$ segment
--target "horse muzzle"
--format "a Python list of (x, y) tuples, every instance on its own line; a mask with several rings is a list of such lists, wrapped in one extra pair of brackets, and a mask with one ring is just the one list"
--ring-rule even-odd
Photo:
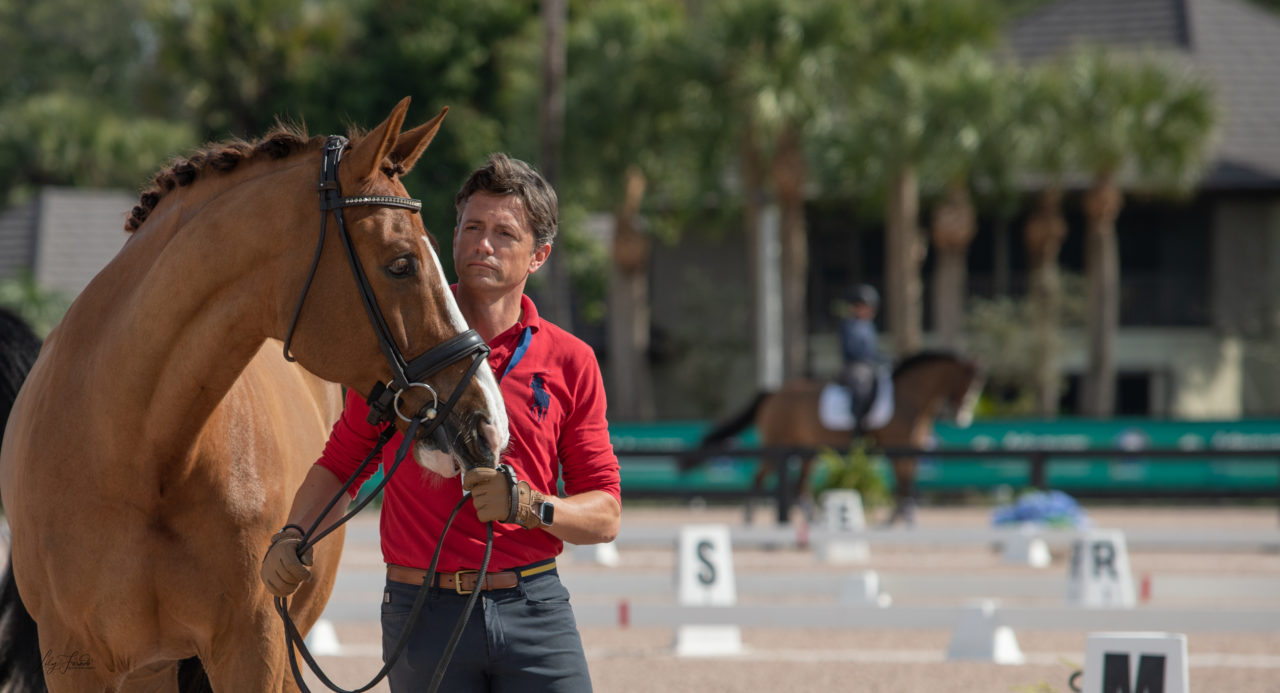
[(479, 467), (495, 468), (499, 459), (498, 437), (496, 429), (482, 413), (473, 413), (464, 418), (451, 416), (437, 426), (421, 429), (415, 447), (415, 455), (420, 465), (444, 477), (454, 476), (460, 471), (465, 471)]

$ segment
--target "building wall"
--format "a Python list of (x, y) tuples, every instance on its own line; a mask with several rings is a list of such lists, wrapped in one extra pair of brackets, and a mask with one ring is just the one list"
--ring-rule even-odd
[(1280, 200), (1258, 196), (1240, 197), (1225, 199), (1218, 207), (1215, 223), (1214, 247), (1215, 263), (1214, 304), (1215, 324), (1220, 332), (1239, 340), (1241, 352), (1241, 410), (1245, 416), (1274, 415), (1280, 411), (1280, 318)]
[(35, 230), (38, 217), (38, 200), (33, 199), (26, 202), (4, 210), (0, 214), (0, 280), (18, 276), (24, 270), (32, 270), (35, 250)]
[(50, 187), (43, 190), (40, 196), (40, 211), (34, 267), (37, 282), (44, 288), (56, 290), (74, 298), (89, 282), (116, 254), (127, 239), (123, 226), (126, 215), (137, 202), (137, 196), (127, 191)]

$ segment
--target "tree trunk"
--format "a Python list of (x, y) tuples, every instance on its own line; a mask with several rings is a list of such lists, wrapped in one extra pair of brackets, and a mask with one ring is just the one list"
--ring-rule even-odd
[(751, 340), (755, 345), (755, 370), (758, 388), (774, 388), (781, 384), (774, 381), (782, 374), (774, 372), (770, 356), (770, 343), (758, 336), (772, 329), (782, 328), (761, 324), (768, 312), (764, 310), (767, 301), (758, 269), (761, 265), (760, 249), (761, 245), (762, 221), (766, 200), (764, 167), (753, 122), (747, 119), (743, 124), (740, 148), (744, 209), (743, 227), (746, 235), (752, 306)]
[(620, 420), (653, 420), (655, 413), (648, 357), (650, 328), (650, 313), (648, 275), (651, 253), (650, 239), (638, 227), (640, 209), (647, 181), (640, 170), (634, 166), (627, 169), (623, 201), (614, 212), (613, 271), (610, 276), (608, 325), (610, 378), (608, 394), (610, 418)]
[(958, 351), (963, 347), (962, 336), (967, 288), (967, 252), (976, 233), (976, 224), (974, 207), (965, 181), (959, 180), (950, 185), (944, 198), (935, 210), (932, 222), (932, 243), (937, 253), (932, 290), (933, 325), (941, 346)]
[(808, 360), (808, 343), (806, 302), (808, 255), (804, 200), (805, 164), (800, 142), (793, 129), (787, 127), (780, 134), (772, 163), (772, 178), (779, 197), (781, 250), (784, 353), (784, 376), (789, 379), (806, 375)]
[(1083, 391), (1084, 414), (1097, 417), (1109, 417), (1114, 414), (1116, 373), (1115, 340), (1119, 325), (1119, 252), (1115, 228), (1115, 223), (1123, 203), (1122, 196), (1112, 173), (1105, 173), (1097, 178), (1093, 186), (1086, 194), (1084, 202), (1086, 226), (1087, 328), (1089, 356)]
[[(542, 88), (540, 94), (538, 115), (539, 133), (539, 169), (553, 189), (557, 189), (563, 134), (565, 103), (564, 89), (566, 65), (565, 30), (567, 19), (567, 0), (541, 0), (541, 13), (544, 35), (541, 69)], [(553, 252), (548, 259), (546, 268), (547, 286), (545, 306), (540, 306), (540, 312), (552, 322), (568, 331), (573, 331), (573, 318), (568, 254)]]
[(1059, 365), (1059, 331), (1062, 296), (1058, 259), (1061, 246), (1067, 235), (1067, 226), (1061, 215), (1061, 190), (1055, 185), (1043, 190), (1024, 230), (1024, 237), (1030, 269), (1030, 280), (1029, 294), (1033, 332), (1032, 353), (1032, 367), (1034, 375), (1036, 412), (1040, 417), (1053, 418), (1057, 416), (1061, 393)]
[(902, 358), (918, 352), (922, 346), (920, 270), (924, 259), (925, 246), (917, 224), (918, 208), (918, 190), (915, 169), (904, 164), (894, 175), (889, 192), (885, 250), (885, 305), (896, 358)]

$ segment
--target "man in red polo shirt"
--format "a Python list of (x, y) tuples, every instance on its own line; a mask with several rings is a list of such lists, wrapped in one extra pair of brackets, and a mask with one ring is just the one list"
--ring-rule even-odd
[[(558, 225), (558, 199), (546, 181), (526, 163), (497, 154), (469, 177), (456, 196), (457, 216), (453, 252), (458, 281), (454, 291), (461, 314), (492, 348), (487, 360), (499, 382), (509, 419), (510, 440), (501, 460), (518, 480), (484, 468), (448, 478), (406, 466), (387, 483), (381, 515), (381, 545), (389, 576), (382, 606), (384, 655), (389, 655), (399, 638), (448, 516), (464, 490), (471, 490), (474, 508), (463, 508), (446, 538), (439, 561), (437, 580), (404, 652), (389, 675), (392, 691), (425, 690), (475, 582), (474, 570), (482, 564), (488, 520), (494, 521), (494, 542), (486, 586), (450, 662), (442, 691), (586, 691), (592, 686), (567, 592), (556, 574), (555, 559), (566, 541), (576, 544), (606, 543), (616, 537), (621, 517), (619, 468), (608, 436), (605, 393), (595, 353), (581, 340), (539, 317), (535, 305), (523, 292), (527, 279), (547, 261)], [(373, 447), (379, 430), (366, 422), (368, 407), (360, 396), (348, 392), (346, 406), (320, 457), (294, 498), (287, 527), (275, 536), (262, 565), (263, 580), (274, 594), (287, 597), (310, 575), (296, 551), (302, 534), (292, 526), (309, 526)], [(384, 449), (382, 463), (389, 465), (401, 441), (399, 432)], [(511, 495), (517, 498), (518, 510), (512, 517)], [(561, 479), (566, 496), (555, 495)]]

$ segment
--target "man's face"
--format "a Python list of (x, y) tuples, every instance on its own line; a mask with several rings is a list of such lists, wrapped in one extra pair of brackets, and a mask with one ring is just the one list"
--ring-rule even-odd
[(548, 244), (534, 249), (534, 235), (522, 203), (517, 196), (476, 192), (466, 201), (455, 235), (453, 251), (459, 286), (477, 293), (506, 293), (512, 290), (522, 290), (524, 281), (545, 262), (550, 250)]
[(858, 301), (853, 303), (852, 304), (852, 312), (855, 317), (864, 320), (873, 320), (876, 312), (874, 308), (865, 302)]

